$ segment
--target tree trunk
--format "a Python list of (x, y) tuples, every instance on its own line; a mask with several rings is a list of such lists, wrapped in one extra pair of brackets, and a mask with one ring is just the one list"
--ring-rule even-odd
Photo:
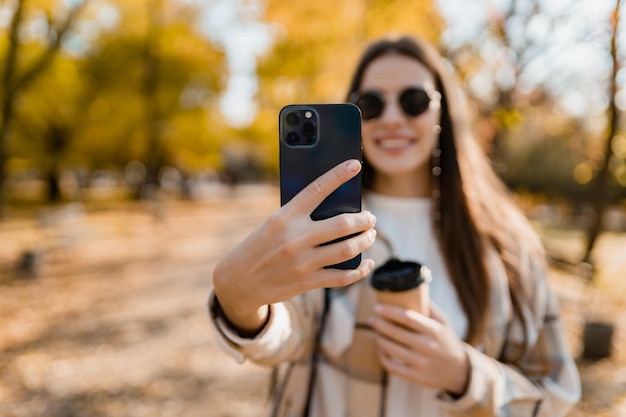
[(13, 112), (13, 105), (15, 92), (14, 79), (18, 46), (18, 35), (22, 20), (24, 8), (24, 0), (18, 0), (11, 22), (8, 37), (9, 45), (5, 56), (2, 86), (4, 93), (1, 112), (2, 116), (0, 127), (0, 220), (4, 218), (6, 201), (6, 181), (7, 177), (6, 164), (8, 157), (8, 141)]
[(62, 198), (60, 183), (58, 174), (56, 170), (50, 170), (46, 175), (46, 182), (48, 187), (47, 192), (47, 200), (50, 202), (61, 202)]
[(619, 63), (617, 53), (617, 34), (619, 22), (619, 14), (620, 0), (617, 0), (613, 15), (613, 20), (611, 44), (611, 52), (613, 67), (612, 75), (610, 81), (610, 91), (609, 130), (607, 135), (604, 159), (596, 177), (594, 186), (592, 190), (592, 201), (594, 212), (594, 218), (587, 232), (587, 242), (585, 252), (581, 261), (592, 265), (591, 254), (598, 238), (603, 229), (603, 216), (608, 203), (609, 162), (613, 153), (612, 143), (619, 128), (619, 111), (617, 107), (615, 98), (618, 88), (616, 79), (619, 68)]
[(162, 7), (161, 0), (148, 0), (148, 8), (149, 24), (144, 47), (144, 69), (142, 90), (144, 97), (144, 106), (148, 148), (145, 158), (146, 174), (143, 185), (147, 185), (149, 190), (155, 192), (160, 186), (159, 173), (165, 162), (162, 140), (161, 111), (158, 101), (157, 93), (159, 85), (159, 72), (160, 68), (159, 55), (160, 27), (158, 22)]

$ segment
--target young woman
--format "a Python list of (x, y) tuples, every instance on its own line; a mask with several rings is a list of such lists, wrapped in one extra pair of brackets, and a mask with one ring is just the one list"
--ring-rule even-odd
[[(218, 263), (213, 274), (214, 291), (209, 298), (210, 319), (223, 348), (239, 361), (249, 360), (277, 368), (271, 416), (394, 416), (563, 416), (579, 400), (580, 386), (577, 369), (567, 350), (556, 301), (548, 286), (544, 254), (538, 238), (492, 170), (485, 154), (469, 131), (463, 113), (463, 101), (441, 56), (421, 38), (382, 38), (365, 50), (351, 82), (347, 99), (362, 109), (364, 211), (314, 222), (308, 216), (328, 194), (362, 170), (358, 161), (347, 161), (323, 175), (263, 223)], [(431, 310), (429, 316), (389, 304), (377, 304), (370, 282), (372, 272), (392, 257), (426, 264), (434, 276), (429, 285)], [(363, 251), (365, 255), (357, 270), (342, 270), (322, 268), (349, 259)], [(325, 247), (319, 244), (359, 232), (355, 237)]]

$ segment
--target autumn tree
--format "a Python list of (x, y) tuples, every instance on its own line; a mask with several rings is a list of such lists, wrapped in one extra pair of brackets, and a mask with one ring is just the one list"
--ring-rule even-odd
[(31, 168), (39, 170), (47, 186), (46, 193), (46, 200), (52, 202), (60, 201), (62, 197), (59, 179), (62, 169), (71, 166), (81, 166), (81, 156), (76, 151), (78, 122), (83, 114), (79, 99), (84, 88), (76, 60), (64, 53), (60, 53), (43, 74), (35, 80), (27, 91), (22, 92), (20, 100), (16, 103), (11, 142), (9, 148), (13, 171)]
[(197, 7), (170, 1), (139, 0), (130, 2), (93, 0), (83, 11), (67, 41), (44, 71), (22, 91), (16, 104), (12, 106), (14, 125), (10, 147), (6, 147), (16, 168), (37, 168), (48, 182), (48, 201), (60, 200), (59, 174), (63, 171), (90, 171), (96, 169), (122, 171), (130, 161), (140, 161), (148, 170), (143, 182), (158, 185), (159, 173), (164, 166), (171, 165), (184, 171), (219, 166), (221, 143), (230, 131), (217, 110), (218, 97), (223, 87), (223, 54), (216, 50), (200, 29)]
[[(2, 216), (6, 198), (5, 184), (7, 177), (8, 146), (15, 114), (15, 104), (20, 96), (46, 69), (58, 53), (65, 38), (87, 0), (81, 2), (71, 7), (64, 6), (62, 2), (17, 0), (11, 5), (0, 4), (1, 8), (11, 13), (10, 23), (4, 34), (3, 42), (2, 95), (0, 114), (0, 219)], [(33, 37), (24, 36), (26, 25), (42, 15), (46, 18), (37, 20), (45, 36)]]
[[(506, 3), (490, 3), (472, 25), (463, 25), (464, 33), (451, 22), (443, 37), (445, 49), (466, 85), (479, 116), (478, 130), (484, 138), (499, 172), (509, 183), (524, 188), (525, 184), (544, 194), (568, 198), (574, 205), (590, 200), (586, 194), (591, 176), (583, 173), (585, 167), (600, 165), (592, 149), (604, 131), (597, 126), (607, 123), (597, 114), (605, 111), (604, 97), (609, 85), (609, 52), (607, 47), (609, 27), (601, 19), (589, 20), (582, 3), (573, 3), (571, 7), (554, 5), (534, 0), (516, 0)], [(580, 56), (586, 56), (595, 65), (585, 65)], [(592, 7), (595, 15), (603, 13), (598, 7)], [(556, 155), (544, 155), (551, 148)], [(527, 157), (533, 154), (541, 158), (533, 160)], [(538, 169), (528, 169), (535, 164)]]
[[(613, 141), (619, 132), (619, 110), (616, 101), (619, 64), (616, 39), (619, 0), (613, 11), (591, 4), (586, 11), (581, 2), (563, 6), (532, 0), (514, 0), (498, 7), (491, 6), (481, 26), (477, 24), (473, 36), (455, 36), (451, 29), (445, 36), (448, 52), (466, 83), (481, 116), (483, 132), (493, 153), (497, 168), (508, 184), (541, 194), (567, 198), (574, 205), (591, 204), (595, 212), (588, 234), (588, 244), (582, 260), (588, 263), (591, 250), (600, 230), (603, 210), (610, 200), (615, 201), (615, 178), (611, 178), (610, 165)], [(593, 24), (587, 15), (591, 13), (602, 16)], [(622, 167), (626, 179), (626, 165), (622, 162), (613, 165)]]
[(98, 152), (89, 159), (95, 167), (119, 167), (133, 160), (141, 161), (147, 168), (146, 182), (157, 186), (159, 171), (166, 165), (173, 165), (183, 169), (192, 169), (218, 165), (220, 144), (228, 128), (218, 115), (217, 106), (220, 91), (223, 87), (223, 57), (200, 31), (197, 25), (198, 10), (191, 6), (184, 6), (172, 1), (148, 0), (139, 2), (116, 2), (120, 18), (119, 22), (99, 38), (93, 49), (85, 58), (82, 69), (87, 81), (85, 112), (82, 134), (91, 140), (84, 145), (85, 153), (97, 147)]

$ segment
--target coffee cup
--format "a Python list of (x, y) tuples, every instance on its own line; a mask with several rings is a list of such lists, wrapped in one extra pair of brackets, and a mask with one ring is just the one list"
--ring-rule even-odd
[(425, 315), (429, 315), (429, 284), (432, 279), (432, 274), (428, 267), (417, 262), (407, 261), (392, 258), (383, 265), (375, 270), (371, 279), (371, 284), (375, 291), (379, 303), (391, 304), (396, 305), (413, 310)]

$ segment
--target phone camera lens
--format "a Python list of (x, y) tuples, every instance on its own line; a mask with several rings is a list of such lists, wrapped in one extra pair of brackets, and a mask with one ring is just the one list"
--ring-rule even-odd
[(296, 145), (299, 141), (299, 136), (295, 131), (291, 131), (287, 133), (286, 141), (288, 145)]
[(294, 112), (291, 112), (286, 115), (286, 120), (287, 124), (291, 125), (295, 125), (298, 123), (300, 118), (299, 118), (298, 114)]
[(313, 123), (307, 122), (305, 123), (304, 123), (302, 127), (302, 131), (305, 135), (309, 136), (314, 134), (315, 132), (315, 125), (314, 127)]
[(311, 145), (315, 142), (316, 138), (316, 136), (314, 135), (309, 135), (305, 137), (305, 144), (307, 145)]

